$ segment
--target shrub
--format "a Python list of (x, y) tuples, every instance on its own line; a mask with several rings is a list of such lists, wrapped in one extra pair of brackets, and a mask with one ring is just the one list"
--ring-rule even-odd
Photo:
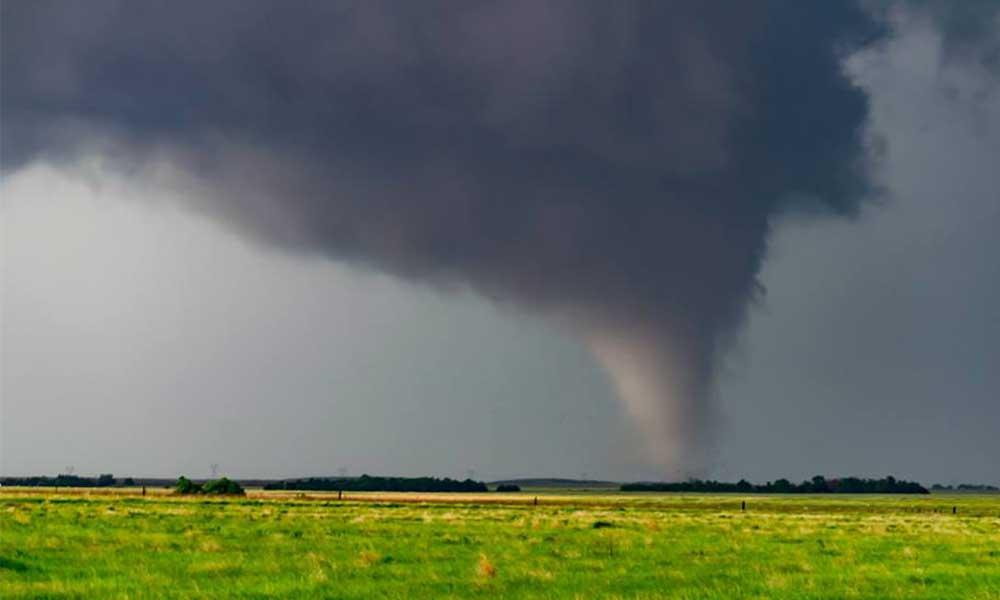
[(194, 494), (231, 495), (245, 495), (245, 491), (240, 484), (225, 477), (215, 480), (210, 480), (202, 484), (195, 483), (183, 476), (181, 476), (176, 484), (175, 489), (178, 494), (183, 494), (187, 495)]
[(175, 486), (176, 493), (181, 494), (194, 494), (201, 493), (202, 487), (198, 484), (193, 482), (184, 476), (180, 476)]
[(245, 490), (236, 482), (224, 477), (219, 479), (206, 482), (202, 487), (202, 493), (209, 494), (232, 495), (245, 495)]

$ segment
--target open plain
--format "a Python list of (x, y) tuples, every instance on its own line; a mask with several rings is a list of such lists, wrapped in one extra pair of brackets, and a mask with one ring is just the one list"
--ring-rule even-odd
[(152, 488), (144, 498), (138, 490), (6, 489), (0, 491), (0, 596), (6, 599), (49, 598), (459, 598), (482, 597), (529, 598), (908, 598), (1000, 599), (1000, 495), (860, 496), (769, 496), (637, 494), (527, 490), (518, 494), (431, 494), (369, 493), (281, 493), (250, 490), (246, 498), (182, 498)]

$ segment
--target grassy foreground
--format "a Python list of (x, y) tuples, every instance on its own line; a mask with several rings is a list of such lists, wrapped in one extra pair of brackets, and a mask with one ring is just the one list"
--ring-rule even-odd
[(1000, 599), (1000, 496), (970, 495), (907, 497), (728, 496), (651, 494), (538, 494), (502, 495), (353, 494), (338, 502), (335, 494), (252, 494), (246, 499), (188, 499), (159, 494), (145, 496), (64, 490), (59, 493), (5, 489), (0, 492), (0, 596), (4, 598), (442, 598), (498, 597), (565, 598), (929, 598)]

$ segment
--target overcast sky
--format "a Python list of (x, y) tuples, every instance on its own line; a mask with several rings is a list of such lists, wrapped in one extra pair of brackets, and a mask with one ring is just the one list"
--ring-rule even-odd
[(873, 127), (886, 137), (887, 154), (883, 177), (890, 193), (882, 205), (869, 207), (858, 220), (843, 222), (785, 222), (775, 237), (762, 277), (769, 290), (763, 303), (758, 306), (723, 383), (722, 397), (727, 409), (727, 447), (720, 471), (762, 479), (784, 472), (900, 473), (926, 481), (1000, 480), (996, 462), (1000, 451), (1000, 207), (1000, 97), (989, 77), (967, 65), (943, 65), (936, 33), (926, 24), (914, 24), (884, 50), (861, 57), (851, 65), (873, 97)]
[[(95, 98), (87, 114), (100, 113), (104, 102), (113, 116), (81, 122), (56, 100), (53, 114), (7, 112), (1, 128), (8, 165), (2, 179), (2, 355), (0, 355), (0, 474), (53, 474), (72, 466), (78, 474), (206, 476), (212, 462), (233, 477), (374, 474), (467, 476), (494, 479), (521, 475), (654, 480), (684, 472), (684, 460), (698, 461), (697, 473), (727, 479), (890, 474), (926, 482), (1000, 481), (1000, 92), (995, 64), (976, 52), (1000, 39), (1000, 20), (984, 46), (941, 37), (955, 32), (916, 12), (899, 12), (891, 20), (893, 33), (852, 53), (842, 68), (865, 94), (866, 114), (836, 106), (785, 128), (805, 127), (810, 120), (842, 128), (862, 125), (872, 168), (865, 181), (884, 193), (859, 192), (845, 176), (775, 175), (758, 193), (801, 191), (834, 199), (817, 209), (814, 202), (729, 203), (732, 190), (754, 178), (728, 163), (746, 149), (713, 129), (761, 108), (727, 85), (738, 51), (696, 37), (666, 51), (682, 66), (695, 61), (699, 81), (661, 74), (666, 98), (676, 86), (680, 99), (658, 123), (678, 132), (688, 153), (673, 148), (671, 137), (648, 139), (622, 126), (565, 135), (570, 116), (550, 126), (525, 116), (530, 93), (562, 89), (565, 52), (591, 48), (578, 40), (582, 28), (563, 26), (568, 14), (553, 8), (526, 52), (499, 53), (503, 61), (515, 61), (516, 76), (493, 63), (495, 47), (453, 69), (488, 74), (489, 97), (503, 99), (480, 111), (455, 105), (467, 130), (480, 132), (461, 143), (482, 144), (498, 129), (517, 141), (519, 151), (554, 157), (568, 178), (536, 174), (505, 153), (469, 145), (468, 157), (449, 158), (458, 176), (379, 143), (348, 137), (349, 150), (312, 139), (284, 114), (286, 131), (262, 128), (252, 149), (205, 145), (214, 136), (226, 137), (223, 121), (194, 93), (186, 120), (134, 115), (114, 94)], [(672, 181), (663, 188), (679, 198), (689, 189), (710, 207), (699, 212), (676, 200), (632, 251), (615, 253), (633, 241), (593, 230), (615, 204), (601, 198), (651, 171)], [(433, 195), (458, 198), (447, 210), (483, 211), (501, 198), (481, 190), (568, 195), (567, 181), (579, 179), (588, 195), (573, 213), (536, 211), (530, 200), (514, 216), (490, 212), (490, 231), (474, 216), (452, 237)], [(23, 100), (9, 86), (29, 81), (67, 97), (87, 89), (86, 64), (75, 73), (39, 62), (29, 79), (10, 55), (32, 47), (5, 42), (3, 82), (9, 107)], [(833, 171), (862, 158), (845, 137), (841, 154), (789, 132), (762, 139), (799, 144), (810, 160), (768, 148), (760, 165), (794, 163), (800, 171), (828, 163)], [(360, 17), (387, 62), (346, 61), (369, 76), (396, 82), (383, 15)], [(386, 182), (388, 191), (349, 178), (374, 168), (357, 157), (368, 151), (416, 176)], [(295, 196), (329, 188), (329, 176), (357, 195), (336, 212)], [(664, 246), (660, 239), (705, 225), (703, 234), (715, 245), (730, 239), (734, 251), (708, 250), (700, 241)], [(736, 38), (747, 33), (708, 10), (679, 16)], [(650, 250), (692, 250), (694, 263), (667, 260), (658, 276), (642, 257)], [(802, 80), (856, 101), (836, 72)], [(622, 211), (640, 214), (647, 184), (627, 184)], [(261, 139), (279, 149), (309, 147), (310, 160), (287, 165)], [(547, 135), (601, 156), (585, 159), (545, 147)], [(367, 129), (396, 144), (394, 129), (364, 125), (371, 116), (357, 108), (362, 135)], [(526, 228), (543, 232), (510, 249), (503, 236)], [(602, 77), (617, 63), (575, 70), (579, 78)], [(201, 65), (218, 50), (200, 45), (185, 46)], [(667, 156), (665, 174), (641, 156), (654, 150)], [(667, 409), (650, 409), (647, 396), (667, 395)], [(147, 96), (122, 74), (118, 84), (139, 98)], [(788, 63), (788, 71), (823, 68), (823, 62)], [(708, 185), (720, 173), (732, 175), (733, 184)], [(576, 266), (572, 256), (615, 268)], [(608, 170), (599, 178), (584, 168), (593, 162)], [(731, 296), (731, 302), (709, 303), (710, 292)], [(396, 195), (429, 213), (402, 209)], [(690, 139), (678, 123), (699, 123)], [(526, 183), (504, 181), (509, 174), (529, 175)], [(688, 307), (696, 299), (712, 304), (705, 311)], [(432, 234), (450, 247), (423, 243)]]

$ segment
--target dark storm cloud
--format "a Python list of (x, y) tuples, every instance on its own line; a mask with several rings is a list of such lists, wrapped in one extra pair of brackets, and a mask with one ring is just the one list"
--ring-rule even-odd
[(942, 37), (943, 47), (947, 56), (953, 60), (977, 62), (1000, 76), (1000, 3), (995, 0), (963, 0), (958, 2), (950, 0), (908, 0), (907, 8), (926, 15), (934, 21)]
[(564, 318), (578, 329), (605, 365), (664, 466), (695, 465), (709, 442), (711, 380), (720, 353), (754, 296), (771, 220), (790, 209), (853, 215), (872, 189), (865, 135), (867, 98), (843, 73), (841, 58), (880, 37), (883, 29), (853, 2), (778, 0), (747, 2), (530, 2), (256, 2), (5, 2), (3, 6), (3, 167), (9, 171), (34, 160), (69, 161), (87, 153), (104, 153), (128, 170), (166, 161), (200, 183), (191, 204), (258, 238), (298, 251), (358, 261), (381, 270), (435, 284), (470, 286), (483, 294)]

